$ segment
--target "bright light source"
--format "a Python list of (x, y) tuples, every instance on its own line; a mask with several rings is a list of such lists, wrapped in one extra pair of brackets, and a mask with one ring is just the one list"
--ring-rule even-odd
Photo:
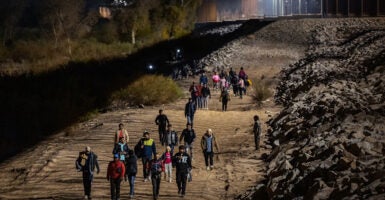
[(148, 67), (149, 69), (153, 69), (153, 65), (149, 65)]
[(180, 51), (180, 49), (177, 49), (177, 53), (181, 52)]

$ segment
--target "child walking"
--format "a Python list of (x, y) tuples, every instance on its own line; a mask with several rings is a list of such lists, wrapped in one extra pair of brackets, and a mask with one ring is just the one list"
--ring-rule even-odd
[(172, 156), (171, 147), (169, 146), (166, 147), (166, 152), (162, 155), (162, 159), (164, 163), (165, 169), (164, 173), (164, 177), (165, 181), (172, 182)]

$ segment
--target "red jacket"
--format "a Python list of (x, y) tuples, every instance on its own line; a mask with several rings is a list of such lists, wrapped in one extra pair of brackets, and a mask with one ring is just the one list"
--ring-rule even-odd
[(115, 161), (111, 161), (108, 166), (107, 173), (107, 179), (111, 178), (113, 179), (124, 178), (125, 171), (125, 167), (124, 163), (119, 160)]

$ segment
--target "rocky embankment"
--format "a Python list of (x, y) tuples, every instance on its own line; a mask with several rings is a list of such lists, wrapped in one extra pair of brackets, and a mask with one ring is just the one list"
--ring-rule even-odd
[(308, 39), (310, 46), (305, 57), (294, 64), (286, 67), (281, 71), (280, 76), (281, 81), (276, 89), (276, 101), (284, 105), (284, 109), (279, 114), (269, 121), (269, 142), (274, 148), (271, 154), (267, 156), (268, 165), (266, 181), (254, 188), (252, 192), (242, 195), (241, 199), (256, 199), (260, 198), (287, 199), (385, 199), (385, 191), (385, 85), (385, 19), (377, 18), (366, 19), (322, 19), (302, 20), (303, 24), (302, 29), (308, 29)]

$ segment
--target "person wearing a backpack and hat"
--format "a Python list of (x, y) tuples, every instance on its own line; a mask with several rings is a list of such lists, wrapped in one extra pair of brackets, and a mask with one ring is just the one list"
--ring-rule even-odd
[(141, 155), (143, 167), (143, 172), (144, 180), (145, 182), (149, 180), (150, 180), (149, 174), (146, 168), (146, 165), (147, 167), (149, 161), (152, 159), (153, 155), (155, 156), (156, 154), (156, 150), (155, 141), (151, 138), (150, 137), (150, 133), (146, 131), (143, 133), (143, 137), (141, 140), (141, 147), (142, 151)]
[(213, 163), (214, 149), (214, 145), (217, 151), (219, 151), (218, 144), (217, 144), (215, 136), (213, 134), (211, 129), (208, 129), (201, 139), (201, 147), (204, 155), (206, 167), (207, 170), (212, 170), (214, 166)]
[(137, 158), (135, 155), (133, 150), (129, 150), (128, 152), (128, 156), (125, 161), (126, 170), (125, 173), (125, 178), (126, 182), (128, 180), (130, 187), (130, 196), (131, 200), (133, 198), (135, 193), (134, 190), (135, 180), (137, 172)]
[(118, 154), (114, 154), (114, 160), (109, 162), (107, 170), (107, 179), (110, 183), (111, 199), (114, 200), (119, 200), (120, 198), (120, 187), (121, 183), (124, 178), (125, 174), (125, 167), (124, 163), (120, 161), (120, 155)]
[(92, 152), (90, 147), (88, 145), (86, 148), (85, 146), (85, 151), (79, 153), (79, 157), (76, 161), (76, 167), (78, 171), (82, 171), (83, 183), (85, 199), (91, 199), (91, 187), (93, 180), (95, 168), (97, 169), (97, 174), (99, 174), (100, 170), (96, 154)]

